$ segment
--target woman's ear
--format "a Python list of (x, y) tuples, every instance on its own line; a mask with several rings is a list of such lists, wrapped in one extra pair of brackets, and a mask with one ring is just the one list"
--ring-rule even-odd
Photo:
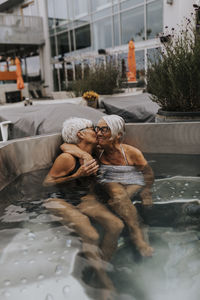
[(81, 131), (80, 130), (77, 134), (78, 137), (81, 141), (84, 137), (84, 133)]

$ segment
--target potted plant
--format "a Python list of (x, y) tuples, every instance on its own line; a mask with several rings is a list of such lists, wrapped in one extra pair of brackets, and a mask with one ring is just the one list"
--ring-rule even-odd
[(194, 27), (192, 22), (190, 19), (186, 19), (187, 22), (185, 27), (177, 34), (173, 28), (169, 38), (163, 41), (163, 46), (156, 56), (153, 62), (150, 62), (147, 73), (147, 90), (151, 95), (152, 101), (158, 103), (161, 108), (158, 112), (156, 119), (157, 122), (168, 121), (166, 122), (175, 121), (200, 120), (200, 36)]
[(87, 105), (93, 108), (98, 108), (98, 103), (99, 95), (93, 91), (88, 91), (84, 93), (82, 97), (87, 101)]

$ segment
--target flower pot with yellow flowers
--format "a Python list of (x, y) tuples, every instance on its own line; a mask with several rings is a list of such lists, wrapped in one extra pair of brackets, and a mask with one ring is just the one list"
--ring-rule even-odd
[(82, 97), (87, 101), (87, 105), (93, 108), (98, 108), (98, 103), (99, 95), (93, 91), (88, 91), (84, 93)]

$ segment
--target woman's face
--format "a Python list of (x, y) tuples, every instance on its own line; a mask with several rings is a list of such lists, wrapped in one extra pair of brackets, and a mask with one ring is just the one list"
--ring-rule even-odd
[(98, 123), (96, 127), (96, 130), (98, 143), (102, 148), (107, 145), (110, 144), (111, 132), (111, 131), (106, 122), (102, 119), (101, 119)]

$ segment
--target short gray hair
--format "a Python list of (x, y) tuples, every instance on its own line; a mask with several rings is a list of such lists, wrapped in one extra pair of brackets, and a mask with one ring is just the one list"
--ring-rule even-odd
[(93, 125), (92, 121), (87, 119), (74, 117), (72, 118), (70, 118), (64, 121), (62, 131), (62, 137), (64, 141), (64, 142), (69, 143), (76, 144), (80, 141), (77, 135), (77, 134), (81, 129), (89, 127), (92, 127)]
[(120, 133), (122, 134), (122, 138), (124, 136), (125, 132), (125, 122), (123, 118), (117, 115), (109, 115), (107, 116), (103, 116), (102, 118), (107, 124), (111, 131), (112, 138), (114, 138)]

